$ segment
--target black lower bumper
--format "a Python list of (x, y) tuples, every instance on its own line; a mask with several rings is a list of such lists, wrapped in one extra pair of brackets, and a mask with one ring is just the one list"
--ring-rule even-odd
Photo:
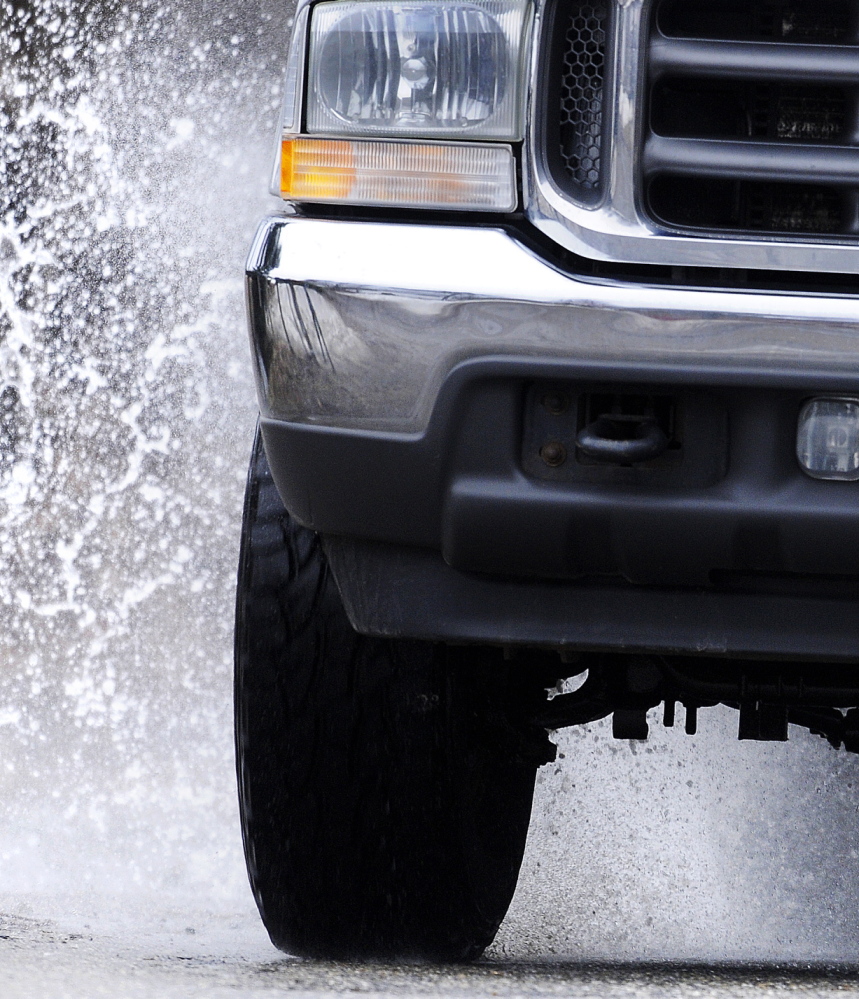
[[(442, 387), (426, 432), (415, 436), (326, 428), (265, 419), (262, 430), (273, 473), (287, 507), (298, 520), (326, 536), (331, 562), (354, 626), (365, 633), (556, 646), (784, 658), (859, 660), (859, 483), (823, 482), (805, 477), (795, 459), (796, 420), (803, 400), (820, 391), (856, 392), (856, 385), (804, 382), (802, 372), (774, 375), (663, 373), (486, 359), (455, 368)], [(672, 454), (628, 467), (589, 462), (575, 451), (575, 428), (588, 398), (654, 397), (671, 417)], [(547, 441), (564, 444), (562, 463), (540, 461), (540, 448)], [(559, 392), (569, 398), (563, 413), (549, 412), (541, 400)]]
[(859, 662), (859, 602), (848, 598), (720, 591), (714, 588), (666, 588), (587, 582), (506, 579), (488, 574), (466, 573), (450, 568), (436, 551), (330, 538), (327, 551), (353, 625), (363, 633), (465, 642), (501, 643), (506, 645), (547, 646), (563, 649), (730, 656), (741, 659), (760, 658)]

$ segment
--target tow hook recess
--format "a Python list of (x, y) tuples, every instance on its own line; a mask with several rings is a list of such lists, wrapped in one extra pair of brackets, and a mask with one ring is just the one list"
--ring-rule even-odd
[(668, 446), (668, 438), (653, 416), (621, 414), (603, 414), (578, 432), (576, 440), (577, 446), (588, 457), (598, 461), (619, 464), (630, 464), (654, 459), (663, 453)]

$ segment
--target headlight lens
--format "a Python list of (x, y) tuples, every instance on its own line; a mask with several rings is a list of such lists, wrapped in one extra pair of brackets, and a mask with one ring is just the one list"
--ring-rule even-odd
[(511, 140), (521, 138), (521, 64), (530, 8), (526, 0), (477, 0), (431, 4), (415, 0), (392, 4), (374, 0), (337, 0), (315, 6), (311, 23), (307, 129), (308, 133), (403, 136), (409, 135)]

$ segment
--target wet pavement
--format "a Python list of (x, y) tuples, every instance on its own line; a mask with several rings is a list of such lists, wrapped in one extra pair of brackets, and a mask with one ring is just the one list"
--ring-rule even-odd
[[(155, 903), (148, 926), (124, 933), (123, 918), (89, 902), (66, 899), (66, 906), (78, 904), (88, 920), (73, 931), (66, 915), (56, 922), (25, 917), (0, 916), (0, 982), (4, 999), (31, 999), (36, 996), (54, 999), (156, 999), (238, 999), (288, 994), (321, 997), (361, 994), (370, 997), (432, 996), (447, 997), (569, 997), (573, 999), (614, 999), (689, 996), (698, 999), (743, 999), (800, 995), (823, 997), (859, 993), (859, 968), (842, 965), (661, 963), (485, 960), (470, 966), (379, 965), (301, 961), (285, 957), (268, 948), (254, 923), (239, 916), (197, 911), (190, 904), (179, 912)], [(97, 910), (112, 922), (111, 930), (98, 924)]]

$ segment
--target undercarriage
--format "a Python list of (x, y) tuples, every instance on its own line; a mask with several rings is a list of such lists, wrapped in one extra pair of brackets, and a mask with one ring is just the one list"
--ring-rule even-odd
[(662, 706), (661, 721), (667, 728), (675, 725), (677, 704), (684, 708), (684, 724), (687, 735), (696, 735), (698, 710), (723, 704), (738, 711), (738, 739), (787, 742), (790, 725), (801, 727), (827, 740), (831, 746), (859, 754), (859, 678), (855, 667), (836, 664), (782, 663), (775, 666), (770, 662), (712, 660), (699, 658), (611, 654), (595, 654), (587, 659), (587, 669), (560, 683), (532, 721), (549, 729), (589, 723), (612, 715), (612, 732), (616, 739), (647, 740), (652, 710)]

